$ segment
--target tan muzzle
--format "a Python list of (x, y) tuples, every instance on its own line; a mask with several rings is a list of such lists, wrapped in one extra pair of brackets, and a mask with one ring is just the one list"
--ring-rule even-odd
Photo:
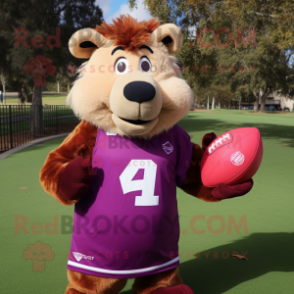
[(110, 109), (113, 113), (112, 118), (117, 127), (126, 134), (132, 136), (145, 134), (152, 130), (158, 121), (158, 116), (162, 107), (162, 95), (157, 83), (155, 81), (148, 73), (143, 73), (139, 71), (134, 72), (121, 75), (115, 82), (110, 95)]

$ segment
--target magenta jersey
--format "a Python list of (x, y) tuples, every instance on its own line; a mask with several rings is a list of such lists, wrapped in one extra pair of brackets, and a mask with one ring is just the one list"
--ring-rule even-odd
[(176, 187), (180, 185), (185, 178), (187, 170), (191, 161), (193, 145), (188, 134), (177, 125), (169, 130), (153, 137), (148, 140), (137, 138), (123, 137), (98, 130), (97, 136), (92, 158), (93, 178), (90, 191), (75, 204), (74, 225), (68, 269), (92, 275), (116, 278), (129, 278), (158, 273), (179, 266), (178, 250), (179, 228), (178, 213), (176, 195)]

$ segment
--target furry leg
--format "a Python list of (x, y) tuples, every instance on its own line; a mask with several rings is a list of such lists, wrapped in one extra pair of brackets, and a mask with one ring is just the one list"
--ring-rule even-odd
[(122, 290), (126, 283), (128, 279), (115, 279), (96, 276), (89, 275), (69, 270), (67, 271), (69, 283), (66, 290), (65, 294), (114, 294), (118, 293)]
[(178, 267), (164, 272), (152, 275), (141, 277), (136, 278), (134, 283), (133, 285), (133, 289), (134, 293), (139, 294), (148, 294), (157, 289), (167, 287), (172, 287), (174, 286), (183, 284), (183, 281), (179, 274), (179, 270)]

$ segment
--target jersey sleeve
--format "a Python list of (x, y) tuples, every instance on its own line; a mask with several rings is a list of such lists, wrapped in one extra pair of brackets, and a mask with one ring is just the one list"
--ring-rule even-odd
[(184, 180), (186, 176), (187, 171), (191, 163), (193, 147), (193, 143), (191, 142), (189, 134), (182, 129), (177, 125), (175, 127), (175, 132), (176, 152), (177, 156), (176, 171), (176, 183), (178, 187), (181, 185)]

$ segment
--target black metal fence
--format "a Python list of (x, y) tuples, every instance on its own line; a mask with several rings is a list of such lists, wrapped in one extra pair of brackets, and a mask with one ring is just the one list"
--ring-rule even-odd
[(68, 106), (63, 106), (47, 105), (43, 106), (33, 105), (2, 105), (0, 108), (0, 153), (21, 145), (33, 140), (40, 138), (64, 133), (71, 132), (79, 122), (79, 120)]

